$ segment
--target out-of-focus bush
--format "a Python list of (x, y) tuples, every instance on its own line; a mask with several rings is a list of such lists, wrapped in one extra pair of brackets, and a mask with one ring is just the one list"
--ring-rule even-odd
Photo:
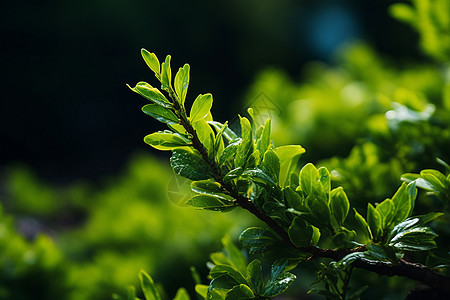
[[(420, 169), (438, 167), (435, 160), (437, 156), (445, 160), (449, 159), (450, 139), (450, 117), (445, 80), (442, 68), (430, 62), (402, 66), (379, 57), (369, 46), (360, 43), (348, 46), (340, 52), (336, 66), (329, 66), (316, 62), (306, 67), (302, 83), (296, 84), (280, 70), (267, 70), (260, 75), (248, 92), (247, 103), (257, 107), (256, 111), (263, 115), (272, 116), (275, 142), (279, 145), (284, 144), (299, 143), (307, 149), (304, 159), (321, 163), (334, 171), (334, 180), (344, 186), (351, 199), (361, 199), (361, 205), (365, 206), (367, 202), (382, 201), (384, 196), (394, 193), (402, 173)], [(280, 109), (276, 111), (269, 104), (267, 109), (259, 102), (261, 98), (253, 96), (262, 92)]]
[[(184, 285), (191, 280), (189, 267), (194, 264), (202, 273), (206, 272), (203, 258), (220, 246), (220, 237), (229, 232), (238, 234), (240, 229), (251, 221), (240, 213), (219, 215), (180, 207), (174, 203), (184, 194), (189, 183), (173, 176), (166, 161), (147, 155), (136, 155), (130, 162), (127, 170), (122, 174), (106, 180), (96, 188), (85, 183), (77, 183), (63, 188), (53, 187), (38, 179), (26, 168), (12, 168), (4, 177), (5, 194), (3, 198), (10, 212), (21, 216), (16, 220), (10, 220), (2, 232), (10, 232), (15, 225), (21, 232), (15, 232), (14, 239), (3, 233), (1, 242), (9, 247), (5, 254), (14, 253), (14, 259), (2, 263), (1, 272), (9, 275), (9, 284), (2, 286), (4, 295), (15, 295), (20, 285), (33, 285), (35, 299), (110, 299), (112, 293), (121, 290), (124, 286), (137, 283), (136, 273), (144, 267), (169, 288)], [(32, 239), (39, 235), (39, 231), (46, 231), (50, 234), (39, 238), (33, 243), (26, 241), (23, 234)], [(36, 267), (27, 267), (27, 261), (33, 260)], [(35, 276), (39, 277), (40, 285), (33, 281)], [(59, 293), (57, 297), (49, 297), (50, 293)], [(68, 214), (71, 210), (77, 211), (76, 215)], [(8, 268), (22, 270), (10, 272)], [(64, 215), (71, 221), (65, 222)], [(180, 272), (173, 272), (181, 266)]]
[(13, 299), (17, 300), (40, 299), (65, 299), (69, 291), (66, 279), (66, 270), (62, 253), (57, 247), (52, 239), (48, 235), (44, 234), (39, 235), (34, 241), (27, 240), (21, 233), (16, 230), (14, 219), (3, 212), (0, 204), (0, 299)]

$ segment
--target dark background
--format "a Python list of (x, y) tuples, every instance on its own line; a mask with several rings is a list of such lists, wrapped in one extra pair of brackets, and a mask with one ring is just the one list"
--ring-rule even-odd
[(392, 0), (373, 1), (347, 0), (333, 1), (245, 0), (211, 1), (79, 0), (20, 1), (1, 1), (1, 53), (0, 166), (21, 163), (28, 165), (42, 177), (58, 182), (66, 182), (79, 177), (94, 179), (119, 171), (131, 153), (138, 150), (152, 151), (141, 141), (145, 135), (162, 127), (139, 111), (145, 100), (130, 91), (125, 84), (133, 85), (142, 80), (157, 85), (152, 73), (141, 59), (139, 50), (143, 47), (163, 58), (171, 53), (173, 73), (187, 61), (191, 66), (191, 82), (188, 98), (192, 99), (199, 93), (212, 92), (215, 99), (213, 113), (218, 120), (228, 119), (242, 109), (240, 104), (245, 90), (259, 71), (269, 66), (283, 68), (294, 78), (299, 78), (302, 65), (307, 61), (318, 59), (332, 63), (334, 51), (342, 44), (357, 39), (365, 40), (383, 54), (402, 61), (417, 56), (416, 36), (410, 29), (389, 17), (387, 10)]

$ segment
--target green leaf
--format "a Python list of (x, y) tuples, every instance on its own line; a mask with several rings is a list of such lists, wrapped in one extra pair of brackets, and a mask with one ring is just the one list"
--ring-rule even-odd
[(190, 119), (191, 123), (195, 123), (197, 121), (201, 119), (203, 119), (207, 116), (211, 109), (213, 101), (213, 98), (211, 94), (206, 94), (204, 95), (200, 94), (195, 100), (191, 108), (190, 113)]
[(170, 124), (168, 125), (178, 124), (179, 122), (178, 117), (170, 110), (163, 107), (159, 105), (153, 104), (149, 104), (142, 107), (142, 111), (146, 114), (150, 116), (163, 123)]
[(430, 228), (426, 227), (415, 227), (406, 231), (402, 231), (392, 238), (389, 245), (390, 245), (401, 250), (412, 251), (422, 251), (431, 249), (436, 248), (436, 244), (434, 240), (437, 234), (433, 232)]
[(234, 279), (237, 283), (241, 284), (245, 284), (248, 282), (247, 281), (240, 272), (233, 267), (229, 265), (215, 265), (211, 270), (209, 274), (213, 279), (219, 277), (223, 275), (227, 275)]
[(313, 235), (311, 241), (312, 245), (316, 246), (318, 243), (320, 239), (321, 234), (319, 228), (315, 227), (316, 226), (311, 226), (313, 230)]
[(348, 214), (350, 206), (349, 200), (348, 200), (347, 196), (342, 187), (338, 187), (338, 188), (332, 190), (330, 194), (330, 206), (333, 218), (334, 218), (339, 226), (342, 226)]
[(283, 293), (296, 278), (295, 275), (288, 272), (283, 272), (287, 264), (287, 260), (282, 261), (276, 261), (272, 266), (271, 274), (269, 279), (264, 288), (264, 292), (262, 296), (269, 297), (273, 297)]
[(267, 150), (264, 154), (264, 156), (261, 167), (272, 179), (274, 182), (278, 182), (279, 175), (280, 171), (280, 160), (277, 155), (275, 151), (271, 150)]
[(172, 78), (171, 71), (171, 65), (170, 67), (171, 56), (169, 55), (167, 55), (164, 63), (162, 63), (161, 74), (161, 88), (166, 91), (169, 92), (170, 92), (171, 86), (171, 76)]
[(134, 88), (133, 88), (128, 85), (127, 86), (134, 92), (140, 95), (156, 104), (164, 107), (169, 109), (173, 107), (171, 103), (167, 99), (159, 90), (153, 87), (149, 84), (145, 82), (138, 82)]
[(248, 119), (244, 117), (239, 116), (240, 120), (241, 128), (241, 135), (242, 141), (240, 145), (238, 147), (237, 152), (235, 158), (235, 167), (243, 167), (247, 160), (248, 156), (252, 153), (253, 153), (253, 145), (252, 130), (251, 125)]
[(394, 195), (392, 199), (395, 208), (392, 221), (393, 224), (397, 224), (405, 220), (411, 213), (414, 207), (415, 199), (417, 194), (417, 190), (415, 187), (415, 181), (408, 184), (404, 183), (402, 185)]
[(230, 171), (224, 176), (223, 180), (224, 182), (228, 182), (237, 178), (240, 177), (243, 172), (243, 170), (240, 166), (239, 168), (234, 169)]
[(394, 216), (395, 206), (395, 205), (393, 201), (389, 199), (385, 199), (385, 200), (376, 206), (376, 209), (380, 214), (382, 218), (382, 223), (383, 231), (385, 228), (388, 229), (392, 222)]
[(258, 294), (262, 293), (262, 290), (264, 285), (262, 269), (261, 263), (258, 259), (254, 259), (247, 267), (247, 272), (248, 276), (247, 280), (249, 283), (252, 290), (256, 292), (256, 294)]
[(261, 135), (258, 141), (257, 142), (257, 149), (261, 152), (259, 153), (264, 153), (270, 148), (270, 144), (271, 124), (271, 120), (269, 119), (267, 119), (261, 133)]
[(213, 196), (227, 201), (232, 201), (235, 199), (234, 198), (221, 188), (220, 184), (211, 180), (204, 180), (200, 181), (195, 181), (191, 183), (191, 190), (195, 192), (200, 194)]
[(158, 291), (156, 286), (154, 283), (152, 278), (143, 270), (141, 270), (139, 274), (139, 277), (142, 289), (143, 292), (146, 300), (161, 300), (161, 298)]
[(315, 217), (316, 222), (311, 224), (315, 225), (319, 227), (322, 226), (326, 226), (330, 223), (331, 219), (331, 214), (330, 209), (328, 205), (328, 198), (325, 193), (319, 181), (314, 182), (315, 186), (312, 187), (312, 192), (306, 197), (305, 201), (310, 211)]
[(186, 64), (182, 67), (184, 68), (179, 68), (179, 70), (176, 75), (174, 80), (175, 90), (178, 96), (181, 100), (182, 106), (184, 106), (185, 101), (188, 89), (190, 77), (189, 73), (190, 69), (190, 65)]
[(369, 226), (366, 220), (354, 209), (355, 217), (356, 220), (359, 224), (369, 239), (372, 239), (373, 237)]
[(233, 278), (228, 275), (225, 274), (221, 276), (213, 279), (210, 283), (208, 291), (208, 299), (223, 299), (225, 298), (220, 298), (210, 297), (212, 293), (211, 292), (215, 290), (217, 290), (217, 292), (220, 292), (220, 290), (225, 291), (224, 295), (235, 286), (239, 284), (233, 279)]
[(252, 154), (248, 156), (247, 161), (245, 164), (246, 168), (255, 168), (255, 167), (260, 165), (260, 155), (259, 150), (255, 150)]
[(175, 173), (184, 177), (195, 181), (208, 179), (211, 177), (210, 173), (210, 169), (207, 163), (203, 161), (202, 157), (194, 153), (187, 151), (183, 149), (175, 149), (170, 159), (170, 163)]
[(302, 201), (300, 195), (296, 192), (290, 187), (287, 187), (283, 189), (283, 197), (285, 200), (286, 204), (288, 208), (292, 208), (299, 211), (301, 210)]
[(224, 247), (224, 252), (230, 260), (235, 268), (242, 274), (245, 276), (247, 275), (246, 273), (247, 267), (247, 263), (246, 259), (243, 254), (235, 245), (232, 241), (230, 236), (226, 235), (221, 240)]
[(381, 237), (383, 233), (382, 230), (382, 218), (379, 212), (374, 208), (372, 204), (368, 203), (367, 214), (367, 221), (368, 223), (374, 239), (377, 239)]
[(298, 145), (287, 145), (285, 146), (278, 147), (274, 149), (280, 160), (280, 176), (279, 181), (282, 186), (284, 186), (289, 178), (287, 177), (296, 166), (299, 158), (302, 153), (306, 152), (304, 148)]
[(191, 198), (191, 199), (186, 202), (186, 204), (197, 208), (207, 209), (208, 210), (221, 211), (225, 209), (227, 209), (233, 206), (233, 202), (221, 199), (218, 198), (213, 196), (207, 195), (198, 195)]
[(141, 50), (141, 54), (144, 60), (150, 69), (158, 76), (160, 76), (160, 63), (156, 55), (153, 53), (148, 52), (146, 49), (142, 48)]
[(202, 144), (204, 145), (208, 152), (208, 154), (212, 156), (214, 153), (214, 134), (213, 130), (209, 125), (205, 119), (200, 119), (193, 123), (193, 127), (197, 133), (199, 139)]
[(300, 176), (301, 189), (305, 194), (306, 195), (312, 194), (314, 190), (316, 190), (317, 183), (319, 182), (319, 173), (315, 166), (313, 164), (309, 163), (308, 163), (301, 169), (299, 178)]
[(183, 288), (179, 288), (174, 298), (172, 299), (175, 300), (190, 300), (190, 297), (186, 290)]
[(428, 214), (409, 218), (394, 227), (389, 234), (388, 239), (389, 245), (390, 245), (402, 250), (414, 251), (423, 250), (428, 250), (436, 247), (434, 239), (437, 235), (429, 228), (424, 226), (425, 224), (442, 215), (442, 213), (430, 213)]
[(313, 234), (313, 230), (311, 226), (306, 224), (307, 223), (298, 217), (295, 217), (290, 226), (288, 230), (289, 237), (293, 244), (298, 247), (305, 247), (309, 245), (310, 245)]
[[(223, 135), (224, 135), (228, 142), (232, 142), (239, 138), (237, 134), (228, 127), (225, 130)], [(216, 121), (208, 121), (209, 124), (213, 126), (216, 130), (219, 130), (225, 125), (221, 123)]]
[[(156, 149), (161, 150), (172, 150), (177, 148), (189, 146), (191, 145), (191, 141), (187, 139), (180, 134), (176, 133), (167, 130), (165, 131), (159, 131), (148, 135), (144, 137), (144, 142), (148, 144)], [(183, 150), (187, 152), (189, 151)]]
[(218, 130), (216, 136), (214, 144), (214, 152), (216, 160), (217, 161), (220, 157), (223, 151), (224, 151), (224, 147), (225, 143), (224, 144), (223, 136), (224, 132), (228, 126), (228, 122), (225, 122), (220, 130)]
[(231, 290), (227, 292), (225, 300), (235, 300), (254, 299), (254, 297), (255, 297), (252, 291), (248, 286), (244, 284), (241, 284), (237, 286), (234, 286)]
[(244, 248), (248, 249), (251, 254), (265, 252), (271, 246), (280, 242), (280, 238), (275, 234), (271, 231), (265, 228), (257, 227), (250, 227), (243, 231), (240, 236), (239, 240), (242, 244)]
[(320, 167), (318, 170), (319, 176), (319, 180), (321, 183), (326, 193), (329, 194), (331, 190), (331, 177), (329, 172), (327, 168), (323, 167)]
[(242, 141), (242, 139), (238, 138), (232, 142), (224, 149), (219, 158), (219, 164), (222, 165), (232, 158), (236, 153), (239, 145)]
[(436, 193), (441, 193), (445, 192), (446, 188), (446, 177), (441, 173), (435, 170), (424, 170), (420, 172), (420, 174), (422, 178), (433, 186), (433, 191), (438, 192)]
[(277, 187), (276, 183), (272, 180), (269, 175), (266, 174), (263, 170), (259, 169), (246, 169), (240, 176), (245, 177), (252, 181), (260, 183), (270, 187)]

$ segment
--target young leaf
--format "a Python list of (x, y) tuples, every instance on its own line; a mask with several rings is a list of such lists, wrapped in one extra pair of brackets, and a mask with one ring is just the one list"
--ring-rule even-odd
[(385, 199), (384, 201), (379, 204), (375, 207), (376, 209), (380, 214), (382, 218), (382, 224), (383, 230), (389, 228), (392, 222), (394, 215), (395, 206), (393, 201), (389, 199)]
[(171, 65), (170, 67), (171, 56), (169, 55), (167, 55), (164, 63), (162, 63), (161, 74), (161, 88), (166, 91), (169, 92), (171, 87)]
[(213, 98), (211, 94), (207, 94), (203, 95), (199, 95), (195, 100), (191, 108), (190, 113), (190, 119), (191, 123), (195, 123), (197, 121), (201, 119), (203, 119), (207, 116), (211, 109), (213, 101)]
[(267, 150), (264, 154), (264, 156), (261, 167), (272, 179), (274, 182), (278, 182), (279, 175), (280, 171), (280, 160), (277, 155), (275, 151), (271, 150)]
[(229, 201), (233, 201), (234, 199), (231, 195), (227, 194), (221, 187), (219, 184), (211, 180), (204, 180), (200, 181), (195, 181), (191, 183), (191, 190), (195, 192), (200, 194), (213, 196), (223, 200)]
[(249, 283), (252, 290), (256, 292), (256, 294), (258, 294), (262, 293), (262, 290), (264, 285), (262, 269), (261, 263), (258, 259), (254, 259), (247, 267), (247, 273), (248, 275), (247, 280)]
[(245, 300), (252, 299), (255, 297), (252, 291), (248, 286), (244, 284), (239, 284), (241, 285), (234, 286), (231, 290), (227, 292), (225, 300)]
[(437, 193), (441, 193), (445, 192), (446, 188), (446, 177), (441, 173), (435, 170), (424, 170), (420, 172), (420, 174), (422, 178), (433, 186), (433, 190)]
[(334, 218), (339, 226), (342, 226), (348, 214), (349, 209), (350, 205), (348, 198), (342, 187), (338, 187), (338, 188), (332, 190), (330, 194), (330, 206), (332, 213), (333, 218)]
[(301, 190), (307, 195), (311, 194), (316, 188), (317, 184), (319, 181), (319, 173), (315, 166), (313, 164), (309, 163), (303, 167), (300, 172), (300, 176)]
[(209, 274), (213, 279), (219, 277), (223, 275), (227, 275), (234, 279), (237, 283), (241, 284), (245, 284), (248, 282), (247, 281), (240, 272), (233, 267), (229, 265), (215, 265), (211, 270)]
[(178, 96), (181, 100), (182, 106), (184, 106), (185, 101), (189, 84), (190, 77), (189, 70), (190, 72), (190, 67), (188, 64), (184, 64), (183, 68), (180, 68), (175, 77), (174, 86), (175, 84), (175, 90)]
[(313, 230), (311, 226), (306, 224), (307, 223), (298, 217), (295, 217), (290, 226), (288, 231), (289, 237), (293, 244), (298, 247), (305, 247), (309, 245), (310, 245), (313, 234)]
[(230, 171), (224, 176), (223, 180), (224, 182), (228, 182), (232, 180), (236, 179), (242, 175), (243, 171), (244, 170), (240, 167), (235, 169), (234, 169)]
[(167, 130), (168, 131), (159, 131), (148, 135), (144, 137), (144, 142), (148, 144), (156, 149), (161, 150), (172, 150), (177, 148), (189, 146), (191, 145), (191, 141), (187, 139), (180, 134), (171, 132)]
[(170, 163), (175, 173), (184, 177), (195, 181), (208, 179), (211, 177), (210, 173), (210, 169), (207, 163), (198, 155), (194, 153), (187, 151), (183, 149), (175, 149), (170, 159)]
[(178, 124), (179, 122), (178, 117), (170, 110), (162, 106), (154, 104), (149, 104), (142, 107), (142, 111), (146, 114), (150, 116), (163, 123), (170, 125)]
[(248, 156), (252, 153), (253, 153), (253, 145), (252, 130), (251, 125), (248, 119), (244, 117), (239, 116), (240, 120), (241, 128), (241, 135), (242, 141), (238, 148), (235, 158), (235, 167), (244, 167), (244, 165), (247, 160)]
[(149, 84), (145, 82), (138, 82), (134, 88), (133, 88), (128, 85), (127, 86), (134, 92), (140, 95), (156, 104), (164, 107), (169, 109), (173, 107), (171, 103), (167, 99), (159, 90), (153, 87)]
[(292, 170), (290, 169), (295, 169), (299, 158), (302, 153), (306, 152), (304, 148), (298, 145), (287, 145), (285, 146), (278, 147), (274, 149), (280, 160), (280, 175), (279, 181), (282, 186), (284, 186), (286, 182), (289, 178), (288, 177)]
[(244, 171), (240, 176), (245, 177), (254, 182), (260, 183), (267, 186), (272, 187), (277, 187), (276, 183), (262, 170), (257, 168), (255, 169), (248, 169)]
[(372, 239), (373, 237), (369, 226), (366, 220), (354, 209), (355, 217), (356, 220), (359, 224), (369, 239)]
[[(223, 136), (224, 135), (228, 142), (232, 142), (239, 138), (237, 134), (228, 127), (224, 130)], [(225, 125), (221, 123), (216, 121), (209, 121), (207, 122), (215, 128), (218, 131)]]
[(144, 60), (150, 69), (158, 76), (160, 76), (160, 63), (156, 55), (153, 53), (148, 52), (146, 49), (142, 48), (141, 50), (141, 54)]
[(327, 168), (323, 167), (320, 167), (318, 170), (319, 176), (319, 180), (321, 183), (326, 193), (329, 194), (331, 190), (331, 177), (329, 172)]
[(193, 127), (197, 133), (200, 141), (205, 147), (207, 150), (209, 155), (212, 156), (214, 153), (214, 132), (205, 119), (200, 119), (193, 123)]
[(296, 192), (290, 187), (287, 187), (283, 189), (283, 197), (288, 208), (292, 208), (298, 211), (300, 211), (301, 210), (302, 200), (299, 194)]
[(238, 138), (232, 142), (224, 149), (219, 158), (219, 164), (222, 165), (234, 156), (236, 153), (239, 145), (242, 141), (242, 139)]
[(383, 234), (382, 229), (382, 219), (380, 213), (374, 208), (372, 204), (368, 203), (367, 214), (367, 221), (368, 223), (374, 239), (380, 238)]
[(225, 209), (227, 209), (233, 206), (233, 203), (230, 201), (224, 200), (213, 196), (207, 195), (198, 195), (191, 198), (191, 199), (186, 202), (186, 204), (194, 207), (199, 208), (216, 211), (221, 211)]
[(267, 119), (261, 133), (261, 135), (257, 143), (257, 149), (261, 152), (259, 153), (264, 153), (269, 149), (270, 145), (271, 122), (271, 120), (269, 119)]
[(139, 274), (140, 283), (141, 283), (142, 290), (146, 299), (147, 300), (161, 300), (161, 298), (158, 291), (156, 286), (154, 283), (152, 278), (143, 270), (141, 270)]
[(393, 225), (403, 221), (408, 217), (409, 217), (413, 209), (415, 200), (417, 194), (417, 190), (415, 187), (415, 181), (408, 184), (404, 183), (402, 185), (394, 195), (392, 199), (395, 208), (392, 221)]

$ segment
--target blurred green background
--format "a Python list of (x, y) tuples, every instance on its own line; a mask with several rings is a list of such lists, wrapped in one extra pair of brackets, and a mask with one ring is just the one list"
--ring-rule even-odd
[[(209, 253), (220, 249), (220, 239), (226, 232), (235, 238), (243, 228), (258, 221), (243, 212), (211, 213), (180, 207), (188, 183), (172, 175), (168, 162), (168, 154), (154, 152), (141, 141), (145, 135), (162, 127), (141, 113), (142, 100), (125, 86), (143, 80), (155, 83), (138, 51), (143, 47), (161, 56), (172, 54), (174, 68), (188, 62), (191, 66), (190, 100), (199, 93), (211, 92), (215, 99), (213, 113), (219, 121), (232, 120), (251, 105), (261, 117), (271, 116), (274, 126), (273, 135), (276, 145), (299, 143), (308, 150), (301, 160), (327, 166), (331, 171), (336, 185), (343, 185), (357, 209), (391, 196), (400, 184), (400, 175), (405, 172), (417, 172), (424, 168), (441, 168), (434, 158), (450, 161), (450, 90), (448, 86), (448, 59), (428, 50), (423, 54), (419, 45), (422, 34), (388, 16), (388, 8), (392, 1), (260, 1), (152, 1), (136, 0), (50, 1), (4, 1), (0, 4), (2, 47), (0, 181), (0, 299), (110, 299), (111, 294), (137, 282), (137, 271), (144, 269), (165, 286), (169, 296), (181, 285), (193, 290), (189, 267), (194, 265), (203, 276), (207, 273), (205, 263)], [(412, 283), (389, 281), (392, 297), (404, 296)], [(417, 206), (418, 211), (443, 207), (423, 197)], [(293, 289), (293, 293), (304, 292), (314, 275), (307, 273), (303, 282)], [(370, 299), (381, 299), (380, 290), (374, 289)]]

